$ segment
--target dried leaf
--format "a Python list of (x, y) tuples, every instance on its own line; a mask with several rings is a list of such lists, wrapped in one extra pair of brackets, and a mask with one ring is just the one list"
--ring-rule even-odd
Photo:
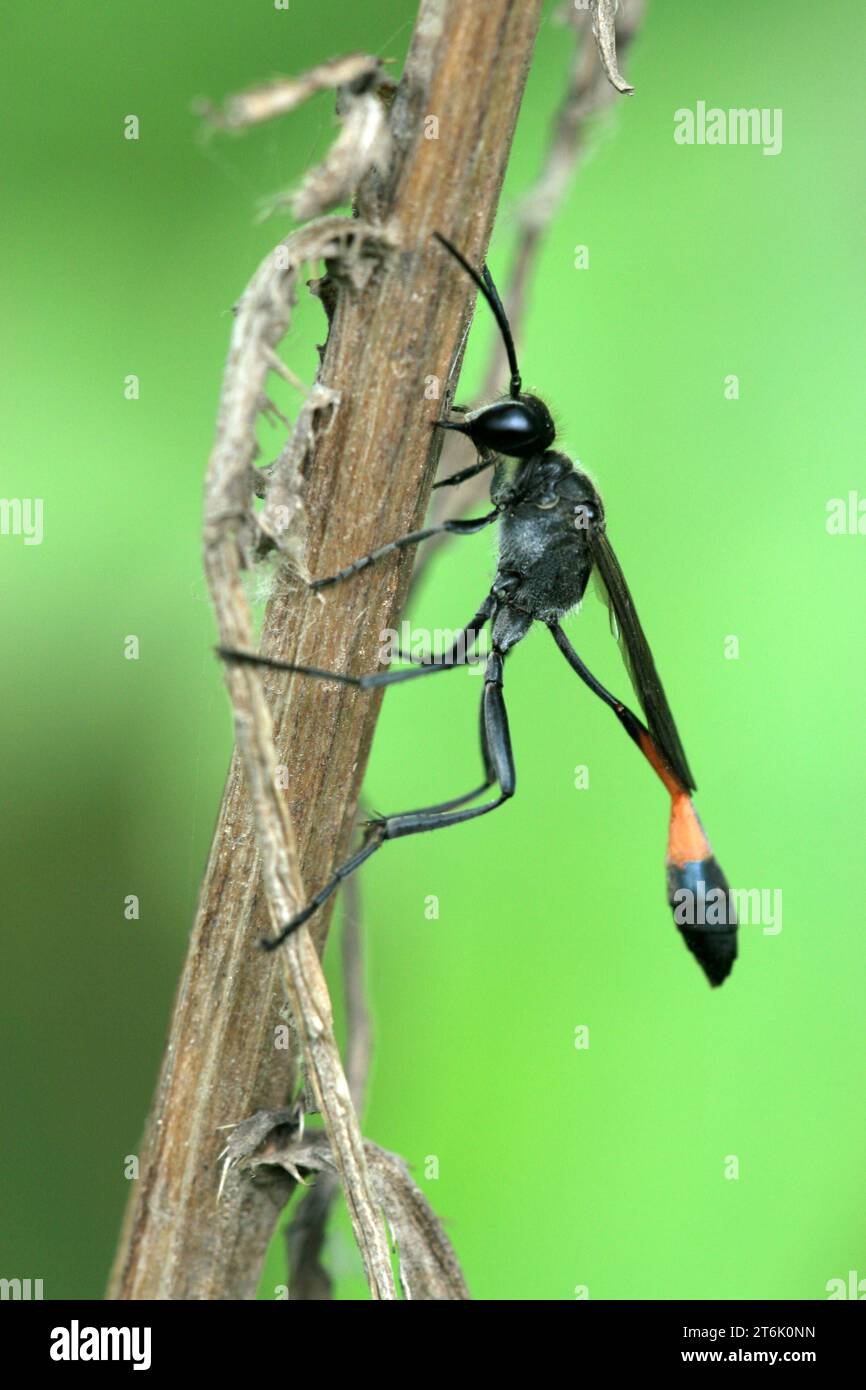
[(377, 57), (355, 54), (320, 65), (297, 77), (276, 79), (229, 98), (221, 110), (206, 102), (198, 102), (198, 110), (214, 127), (224, 130), (239, 131), (292, 111), (315, 94), (326, 89), (337, 89), (337, 112), (342, 128), (324, 161), (306, 175), (300, 188), (292, 194), (280, 194), (264, 204), (262, 216), (287, 203), (298, 221), (316, 217), (351, 201), (358, 187), (374, 168), (384, 174), (390, 162), (392, 144), (388, 124), (388, 104), (395, 88)]
[(384, 174), (390, 162), (392, 145), (385, 107), (374, 93), (351, 98), (342, 117), (343, 128), (323, 162), (307, 174), (300, 188), (290, 199), (292, 214), (299, 220), (305, 220), (350, 202), (358, 186), (373, 168)]
[[(252, 465), (256, 455), (255, 423), (266, 397), (264, 387), (274, 348), (288, 328), (298, 275), (304, 264), (318, 259), (336, 263), (343, 281), (360, 286), (389, 243), (385, 233), (360, 221), (333, 217), (315, 221), (286, 237), (262, 263), (237, 306), (206, 493), (206, 542), (219, 538), (229, 518), (239, 525), (243, 550), (250, 550), (250, 534), (268, 532), (277, 545), (280, 530), (295, 531), (291, 523), (297, 519), (297, 487), (291, 488), (286, 467), (275, 469), (274, 507), (284, 504), (290, 511), (279, 514), (265, 506), (263, 524), (251, 510), (251, 498), (257, 479)], [(298, 441), (291, 443), (293, 459), (305, 457), (315, 413), (326, 405), (322, 391), (312, 392), (296, 426)]]
[[(343, 275), (351, 280), (356, 261), (365, 253), (377, 255), (383, 246), (383, 235), (349, 219), (316, 220), (285, 240), (263, 262), (238, 304), (221, 397), (216, 438), (209, 462), (205, 489), (204, 564), (222, 648), (247, 650), (253, 641), (251, 614), (241, 579), (242, 552), (256, 521), (251, 502), (254, 487), (255, 421), (266, 397), (264, 386), (276, 346), (288, 326), (298, 271), (306, 259), (340, 260)], [(331, 1137), (372, 1296), (389, 1301), (397, 1297), (391, 1259), (366, 1163), (363, 1143), (332, 1028), (330, 1000), (316, 949), (306, 930), (293, 935), (279, 961), (293, 1017), (303, 1037), (306, 1070)], [(278, 781), (272, 717), (258, 676), (229, 666), (225, 675), (233, 708), (237, 746), (249, 792), (271, 925), (284, 922), (296, 912), (303, 896), (296, 840)], [(237, 1134), (229, 1139), (223, 1182), (233, 1162)]]
[(355, 53), (320, 65), (294, 78), (280, 77), (229, 98), (221, 110), (205, 102), (198, 103), (199, 113), (205, 115), (216, 127), (227, 130), (240, 130), (290, 112), (321, 90), (349, 87), (357, 92), (368, 90), (373, 83), (384, 80), (379, 58)]
[[(404, 1159), (365, 1139), (364, 1149), (374, 1197), (380, 1206), (397, 1248), (401, 1286), (406, 1299), (429, 1301), (463, 1301), (471, 1298), (453, 1248), (427, 1199), (414, 1182)], [(300, 1140), (294, 1139), (290, 1113), (283, 1110), (259, 1112), (234, 1130), (226, 1149), (230, 1166), (242, 1165), (254, 1173), (261, 1167), (278, 1167), (296, 1179), (304, 1172), (332, 1175), (337, 1171), (330, 1145), (324, 1133), (310, 1134)]]
[(612, 85), (623, 94), (632, 94), (635, 88), (627, 83), (620, 73), (617, 65), (616, 42), (616, 15), (618, 7), (618, 0), (590, 0), (590, 9), (593, 32), (605, 72)]
[(256, 515), (260, 535), (257, 549), (260, 554), (273, 548), (282, 552), (293, 572), (307, 582), (310, 578), (304, 558), (306, 542), (306, 515), (303, 499), (303, 470), (305, 461), (318, 435), (323, 428), (327, 429), (339, 404), (339, 394), (317, 382), (311, 389), (298, 416), (290, 437), (276, 461), (269, 467), (264, 506)]

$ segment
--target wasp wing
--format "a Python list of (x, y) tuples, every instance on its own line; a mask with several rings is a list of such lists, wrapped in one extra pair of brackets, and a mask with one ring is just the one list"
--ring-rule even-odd
[(632, 685), (645, 715), (650, 733), (670, 769), (687, 790), (695, 790), (695, 785), (650, 648), (642, 628), (622, 570), (602, 525), (589, 528), (590, 547), (596, 576), (610, 611), (615, 632)]

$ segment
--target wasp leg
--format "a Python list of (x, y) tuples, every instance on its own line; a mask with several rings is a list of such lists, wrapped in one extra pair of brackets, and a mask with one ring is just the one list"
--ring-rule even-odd
[[(497, 461), (495, 457), (490, 457), (437, 481), (433, 485), (434, 489), (446, 486), (455, 486), (475, 476), (489, 468)], [(448, 422), (442, 421), (433, 422), (436, 427), (448, 429), (452, 427)]]
[[(502, 690), (502, 655), (495, 651), (489, 659), (482, 699), (482, 753), (488, 777), (499, 785), (499, 795), (490, 801), (468, 809), (442, 809), (447, 803), (438, 808), (426, 808), (368, 821), (362, 846), (337, 869), (331, 879), (311, 900), (304, 909), (283, 926), (277, 936), (262, 941), (266, 949), (273, 950), (308, 920), (322, 906), (341, 883), (388, 840), (439, 829), (465, 822), (495, 810), (514, 794), (516, 781), (506, 710)], [(456, 805), (480, 794), (476, 791), (452, 804)], [(489, 783), (479, 790), (486, 790)]]
[(369, 554), (353, 562), (332, 575), (312, 581), (308, 587), (314, 591), (318, 591), (342, 581), (358, 573), (397, 550), (418, 544), (424, 540), (445, 532), (463, 535), (475, 534), (493, 522), (499, 515), (498, 508), (481, 518), (449, 520), (437, 525), (407, 534), (378, 548)]
[(400, 683), (439, 671), (470, 664), (474, 645), (495, 607), (495, 599), (491, 593), (486, 599), (476, 614), (458, 633), (450, 648), (438, 658), (418, 663), (410, 670), (383, 671), (357, 676), (334, 672), (311, 666), (292, 663), (260, 654), (222, 647), (216, 649), (219, 656), (227, 662), (304, 675), (317, 679), (327, 680), (363, 690), (379, 688)]

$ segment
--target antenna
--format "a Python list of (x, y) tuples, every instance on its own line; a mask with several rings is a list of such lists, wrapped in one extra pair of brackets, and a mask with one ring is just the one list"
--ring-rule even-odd
[(474, 282), (493, 312), (501, 333), (507, 356), (511, 375), (510, 394), (513, 398), (518, 398), (521, 390), (521, 375), (519, 370), (514, 342), (506, 313), (498, 292), (486, 264), (481, 274), (474, 268), (448, 239), (437, 230), (432, 234), (458, 262)]

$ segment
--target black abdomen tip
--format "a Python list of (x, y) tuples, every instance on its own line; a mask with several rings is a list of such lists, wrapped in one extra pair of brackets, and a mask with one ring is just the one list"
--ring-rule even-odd
[(667, 878), (668, 900), (673, 912), (675, 922), (688, 948), (697, 959), (713, 987), (720, 985), (730, 973), (737, 955), (737, 920), (734, 902), (724, 874), (715, 858), (711, 856), (703, 860), (686, 862), (683, 866), (669, 864)]

